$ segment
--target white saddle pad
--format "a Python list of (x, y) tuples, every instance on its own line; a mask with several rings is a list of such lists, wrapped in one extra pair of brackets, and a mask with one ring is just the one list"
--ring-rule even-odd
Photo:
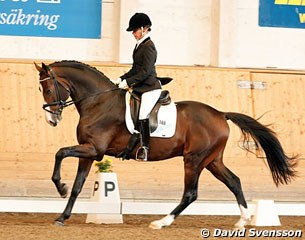
[[(158, 112), (157, 121), (158, 119), (158, 126), (156, 130), (149, 135), (152, 137), (156, 137), (169, 138), (173, 136), (175, 134), (177, 117), (177, 110), (176, 106), (174, 102), (171, 102), (169, 105), (161, 106)], [(127, 90), (126, 95), (126, 104), (125, 121), (127, 128), (131, 134), (134, 132), (134, 126), (131, 115), (130, 110), (130, 94)]]

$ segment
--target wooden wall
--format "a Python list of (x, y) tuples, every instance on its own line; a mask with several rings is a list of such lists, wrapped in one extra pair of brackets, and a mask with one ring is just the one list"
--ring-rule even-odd
[[(302, 158), (298, 165), (299, 178), (291, 184), (277, 189), (274, 185), (264, 159), (248, 154), (238, 147), (240, 135), (239, 129), (230, 122), (231, 133), (225, 154), (225, 161), (228, 167), (241, 178), (245, 195), (248, 200), (260, 198), (270, 198), (283, 201), (305, 201), (304, 185), (305, 167), (303, 143), (305, 139), (304, 99), (305, 77), (304, 72), (254, 70), (250, 69), (226, 69), (198, 67), (186, 67), (160, 66), (157, 73), (161, 76), (171, 76), (175, 80), (167, 87), (175, 101), (186, 100), (194, 100), (204, 102), (222, 111), (234, 111), (244, 113), (256, 118), (264, 114), (260, 122), (267, 124), (274, 123), (272, 127), (277, 133), (288, 154), (299, 153)], [(54, 159), (54, 155), (59, 148), (76, 144), (75, 131), (78, 120), (78, 115), (73, 105), (64, 110), (62, 122), (55, 128), (49, 126), (44, 120), (44, 114), (42, 108), (42, 97), (38, 89), (38, 75), (32, 62), (14, 62), (2, 61), (0, 67), (0, 197), (59, 197), (51, 181)], [(183, 189), (183, 166), (181, 158), (175, 158), (168, 161), (153, 163), (140, 163), (133, 161), (122, 161), (114, 158), (113, 169), (118, 175), (121, 197), (131, 199), (153, 199), (176, 200), (180, 199)], [(222, 183), (218, 182), (209, 172), (204, 170), (200, 179), (199, 194), (199, 200), (234, 200), (233, 196)], [(77, 159), (67, 158), (63, 163), (62, 177), (71, 187), (75, 176), (77, 165)], [(104, 65), (97, 63), (90, 63), (98, 68), (111, 78), (115, 78), (127, 71), (129, 66), (112, 64)], [(263, 90), (249, 89), (240, 89), (237, 84), (238, 80), (263, 81), (267, 87)], [(81, 194), (83, 198), (90, 197), (94, 179), (95, 168), (93, 168)]]

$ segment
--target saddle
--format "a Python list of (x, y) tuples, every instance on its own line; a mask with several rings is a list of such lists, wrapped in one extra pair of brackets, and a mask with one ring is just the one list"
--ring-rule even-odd
[[(168, 91), (164, 90), (161, 94), (157, 102), (151, 112), (149, 116), (150, 132), (150, 137), (168, 138), (172, 137), (175, 133), (177, 117), (177, 110), (176, 105), (171, 99)], [(134, 131), (135, 129), (139, 131), (138, 126), (138, 118), (141, 101), (141, 95), (134, 92), (126, 92), (125, 98), (126, 102), (125, 122), (128, 130), (132, 134), (125, 149), (116, 156), (119, 158), (126, 159), (130, 159), (131, 154), (134, 149), (138, 144), (140, 140), (139, 134)]]
[[(165, 90), (163, 90), (157, 102), (153, 108), (149, 116), (149, 120), (150, 130), (151, 133), (155, 131), (157, 129), (158, 125), (158, 118), (157, 120), (158, 112), (159, 110), (162, 105), (168, 105), (171, 103), (171, 99), (169, 93), (169, 91)], [(139, 111), (141, 103), (141, 94), (133, 92), (132, 91), (130, 101), (130, 105), (131, 117), (135, 127), (137, 128), (137, 126)], [(159, 122), (160, 125), (163, 122)]]

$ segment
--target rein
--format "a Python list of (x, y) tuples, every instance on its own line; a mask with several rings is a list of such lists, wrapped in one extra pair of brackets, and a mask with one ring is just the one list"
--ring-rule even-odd
[[(53, 71), (50, 66), (46, 66), (49, 71), (51, 76), (45, 78), (39, 81), (40, 83), (45, 81), (52, 80), (53, 80), (54, 85), (55, 87), (57, 98), (58, 100), (54, 102), (50, 103), (43, 104), (42, 108), (46, 111), (52, 114), (59, 115), (62, 113), (63, 109), (76, 103), (95, 96), (106, 93), (116, 90), (119, 90), (119, 88), (105, 89), (107, 90), (100, 91), (95, 93), (88, 96), (86, 96), (74, 101), (73, 100), (65, 101), (67, 100), (62, 100), (61, 95), (59, 89), (59, 85), (61, 85), (69, 94), (70, 96), (70, 90), (68, 89), (61, 83), (57, 80), (55, 75)], [(53, 106), (60, 106), (58, 107), (60, 108), (55, 111), (48, 109), (47, 108)]]

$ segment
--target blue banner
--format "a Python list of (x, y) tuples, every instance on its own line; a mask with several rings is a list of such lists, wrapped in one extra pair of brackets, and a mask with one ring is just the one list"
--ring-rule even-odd
[(259, 26), (275, 27), (296, 28), (305, 28), (305, 0), (260, 0), (259, 7)]
[(101, 4), (102, 0), (0, 0), (0, 35), (28, 36), (51, 37), (82, 38), (101, 38)]

